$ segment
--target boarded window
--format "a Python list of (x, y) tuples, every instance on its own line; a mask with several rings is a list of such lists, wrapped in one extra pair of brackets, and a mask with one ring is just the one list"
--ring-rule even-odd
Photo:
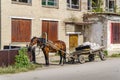
[(42, 23), (42, 33), (46, 32), (48, 36), (48, 40), (54, 41), (58, 40), (58, 22), (56, 21), (49, 21), (43, 20)]
[(119, 44), (120, 42), (120, 23), (112, 23), (111, 26), (111, 43), (115, 44)]
[(19, 19), (12, 19), (12, 32), (11, 30), (12, 34), (12, 42), (29, 42), (30, 41), (31, 31), (31, 20)]

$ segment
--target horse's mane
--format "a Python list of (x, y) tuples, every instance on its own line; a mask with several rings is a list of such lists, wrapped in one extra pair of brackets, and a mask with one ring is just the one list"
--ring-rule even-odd
[(32, 43), (34, 39), (38, 37), (34, 36), (31, 40)]

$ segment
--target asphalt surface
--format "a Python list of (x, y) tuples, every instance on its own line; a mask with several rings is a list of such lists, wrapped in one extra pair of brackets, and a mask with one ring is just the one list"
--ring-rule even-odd
[(88, 62), (84, 64), (66, 64), (63, 66), (55, 65), (51, 65), (48, 67), (40, 68), (33, 71), (25, 72), (14, 74), (12, 74), (0, 75), (0, 80), (120, 80), (120, 58), (116, 58), (112, 59), (107, 59), (106, 61), (102, 61), (98, 60), (93, 62)]

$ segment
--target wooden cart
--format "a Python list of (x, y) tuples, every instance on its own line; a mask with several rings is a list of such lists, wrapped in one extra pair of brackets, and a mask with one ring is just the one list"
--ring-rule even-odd
[(95, 56), (98, 55), (103, 62), (105, 60), (105, 56), (103, 52), (104, 46), (100, 47), (100, 48), (95, 50), (87, 49), (86, 49), (75, 51), (71, 53), (70, 54), (68, 58), (68, 62), (73, 63), (77, 62), (76, 61), (81, 63), (81, 64), (85, 63), (85, 55), (89, 56), (88, 57), (89, 62), (90, 61), (94, 61), (95, 60)]

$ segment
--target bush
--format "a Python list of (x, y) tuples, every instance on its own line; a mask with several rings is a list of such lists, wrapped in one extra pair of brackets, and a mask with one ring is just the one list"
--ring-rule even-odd
[(15, 62), (16, 60), (15, 65), (6, 67), (0, 67), (0, 74), (13, 73), (24, 72), (28, 71), (33, 70), (39, 67), (43, 67), (41, 65), (35, 64), (30, 63), (30, 61), (27, 54), (27, 49), (25, 48), (21, 48), (19, 51), (18, 55), (15, 56)]
[(104, 52), (105, 57), (106, 56), (108, 56), (108, 51), (106, 49)]
[(16, 63), (15, 61), (15, 66), (18, 68), (22, 67), (26, 67), (30, 65), (30, 61), (27, 55), (27, 49), (25, 48), (21, 48), (19, 51), (19, 53), (16, 57), (15, 55), (15, 59)]

